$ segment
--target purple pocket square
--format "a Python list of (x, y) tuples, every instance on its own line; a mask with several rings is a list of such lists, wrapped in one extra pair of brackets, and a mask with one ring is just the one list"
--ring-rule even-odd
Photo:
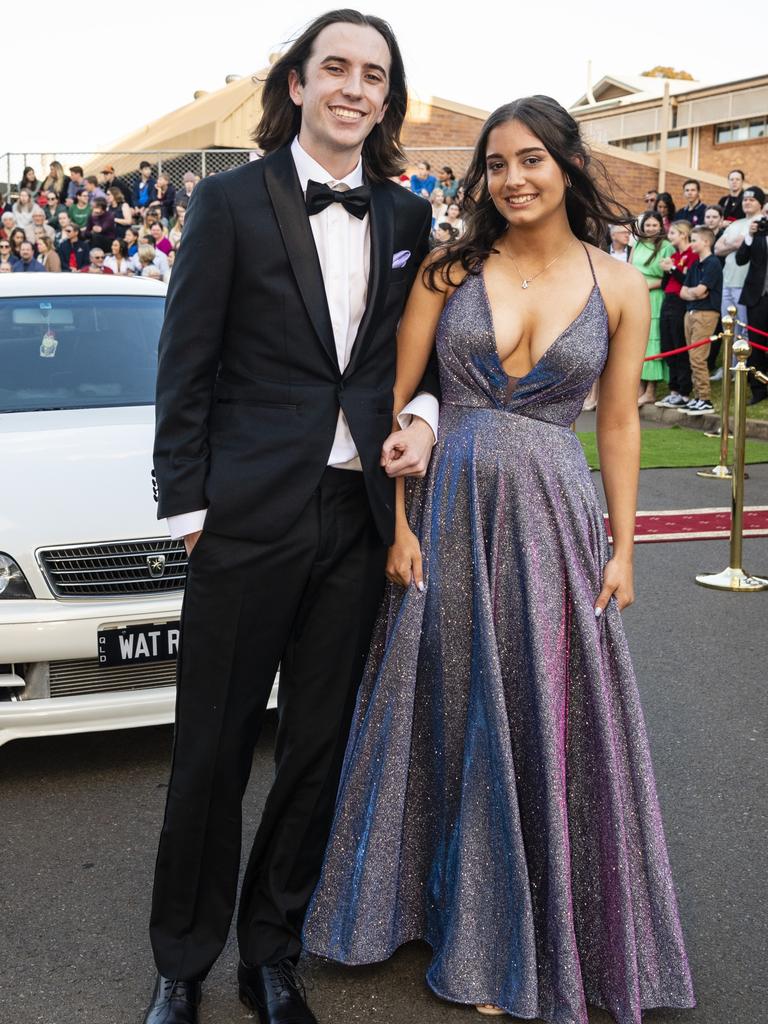
[(411, 251), (407, 250), (403, 250), (393, 254), (392, 261), (392, 269), (400, 269), (406, 265), (411, 256)]

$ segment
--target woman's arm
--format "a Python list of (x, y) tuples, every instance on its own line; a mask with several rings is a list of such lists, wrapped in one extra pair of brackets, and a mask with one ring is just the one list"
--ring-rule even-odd
[(637, 395), (650, 324), (650, 310), (647, 291), (638, 275), (622, 274), (618, 291), (619, 323), (611, 338), (608, 359), (600, 381), (600, 401), (597, 414), (597, 437), (602, 479), (606, 496), (613, 540), (613, 555), (605, 569), (602, 589), (596, 603), (596, 615), (602, 614), (610, 597), (615, 596), (621, 610), (634, 601), (632, 565), (635, 520), (639, 474), (640, 430)]
[[(436, 329), (448, 292), (444, 285), (440, 291), (430, 290), (423, 281), (423, 271), (435, 257), (434, 252), (424, 260), (418, 271), (399, 325), (397, 339), (397, 363), (394, 393), (394, 430), (398, 430), (397, 413), (410, 401), (422, 379), (434, 345)], [(385, 573), (390, 581), (405, 586), (414, 583), (419, 590), (423, 590), (423, 577), (421, 555), (418, 540), (410, 529), (405, 508), (405, 486), (403, 477), (396, 478), (395, 542), (389, 550)], [(385, 448), (382, 454), (382, 466), (397, 456), (397, 451)]]
[(431, 253), (423, 262), (417, 273), (398, 328), (397, 341), (397, 364), (394, 391), (394, 411), (395, 417), (411, 399), (423, 377), (434, 345), (436, 329), (447, 295), (447, 290), (444, 285), (439, 291), (430, 290), (423, 281), (423, 272), (435, 258)]

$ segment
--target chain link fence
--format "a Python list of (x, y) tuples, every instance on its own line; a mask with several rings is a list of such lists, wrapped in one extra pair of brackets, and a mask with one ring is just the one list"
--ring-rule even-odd
[[(113, 166), (116, 175), (125, 179), (133, 186), (139, 181), (139, 164), (145, 160), (151, 163), (155, 174), (165, 174), (176, 189), (181, 187), (184, 173), (190, 172), (199, 178), (230, 169), (259, 158), (258, 152), (244, 149), (208, 149), (204, 150), (160, 150), (120, 151), (93, 153), (6, 153), (0, 156), (0, 192), (5, 199), (18, 188), (25, 167), (32, 166), (39, 180), (43, 181), (48, 173), (50, 163), (55, 160), (61, 163), (66, 174), (71, 166), (81, 166), (86, 176), (96, 175), (107, 166)], [(472, 152), (470, 147), (435, 147), (427, 149), (408, 148), (406, 152), (409, 163), (407, 172), (412, 173), (417, 163), (426, 160), (433, 169), (445, 166), (451, 167), (456, 177), (461, 179), (469, 164)]]

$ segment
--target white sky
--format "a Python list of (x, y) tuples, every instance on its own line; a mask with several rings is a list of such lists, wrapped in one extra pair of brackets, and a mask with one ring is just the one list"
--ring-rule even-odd
[[(195, 89), (212, 91), (223, 85), (226, 74), (248, 75), (267, 65), (269, 56), (309, 20), (334, 5), (321, 0), (245, 3), (240, 0), (215, 0), (62, 7), (59, 1), (43, 0), (6, 35), (2, 61), (7, 88), (0, 114), (0, 151), (37, 153), (102, 151), (125, 134), (192, 100)], [(636, 74), (658, 64), (683, 69), (705, 83), (766, 73), (765, 46), (726, 39), (717, 45), (718, 27), (729, 23), (721, 0), (701, 0), (685, 8), (686, 25), (682, 9), (655, 2), (629, 4), (620, 0), (584, 0), (507, 3), (497, 0), (419, 2), (415, 0), (362, 0), (359, 9), (384, 17), (392, 24), (402, 48), (411, 89), (422, 97), (436, 95), (488, 110), (521, 95), (543, 91), (568, 106), (585, 91), (587, 60), (592, 59), (594, 82), (607, 72)]]

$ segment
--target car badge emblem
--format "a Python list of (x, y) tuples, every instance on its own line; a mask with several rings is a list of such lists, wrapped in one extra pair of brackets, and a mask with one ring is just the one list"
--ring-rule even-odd
[(164, 575), (166, 564), (166, 559), (165, 555), (155, 555), (149, 556), (146, 559), (151, 578), (159, 578)]

